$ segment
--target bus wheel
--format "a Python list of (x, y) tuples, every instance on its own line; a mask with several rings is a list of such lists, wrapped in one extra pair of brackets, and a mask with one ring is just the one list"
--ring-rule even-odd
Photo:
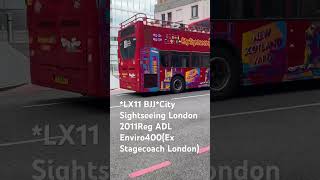
[(240, 75), (239, 70), (240, 65), (240, 61), (237, 60), (237, 58), (233, 57), (232, 54), (224, 49), (217, 49), (216, 48), (215, 53), (216, 56), (211, 59), (211, 66), (210, 71), (211, 75), (210, 79), (211, 99), (213, 100), (217, 100), (226, 98), (231, 96), (234, 95), (237, 90), (239, 86)]
[(184, 91), (186, 86), (185, 81), (181, 76), (175, 76), (171, 81), (171, 92), (174, 93), (180, 93)]

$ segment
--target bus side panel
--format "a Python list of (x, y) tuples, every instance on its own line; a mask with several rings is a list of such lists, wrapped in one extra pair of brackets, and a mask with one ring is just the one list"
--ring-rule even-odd
[[(109, 96), (109, 92), (110, 90), (109, 86), (110, 82), (108, 76), (109, 78), (109, 53), (110, 49), (109, 32), (110, 31), (109, 24), (109, 8), (108, 10), (109, 3), (106, 3), (106, 0), (100, 0), (98, 4), (92, 3), (90, 4), (91, 8), (87, 9), (93, 9), (97, 8), (97, 12), (88, 12), (88, 24), (87, 28), (88, 28), (87, 32), (88, 36), (87, 43), (87, 51), (88, 73), (88, 95), (94, 96), (103, 97)], [(94, 6), (97, 5), (97, 7)]]
[(320, 31), (320, 27), (319, 22), (309, 22), (305, 20), (290, 20), (284, 21), (281, 20), (277, 21), (272, 21), (256, 22), (252, 21), (242, 22), (234, 22), (235, 33), (234, 36), (235, 44), (240, 47), (243, 67), (243, 84), (246, 85), (254, 84), (275, 83), (284, 81), (288, 81), (317, 78), (320, 77), (320, 57), (319, 53)]
[(243, 75), (242, 84), (247, 85), (271, 83), (277, 83), (285, 81), (289, 81), (305, 79), (320, 78), (320, 27), (319, 22), (312, 22), (305, 20), (287, 20), (269, 21), (265, 20), (263, 21), (235, 21), (227, 23), (221, 22), (215, 22), (215, 38), (219, 38), (227, 40), (236, 47), (239, 52), (242, 60), (243, 70)]
[(185, 79), (186, 85), (186, 89), (200, 88), (205, 87), (209, 87), (210, 77), (210, 72), (209, 74), (210, 69), (208, 68), (167, 68), (161, 67), (160, 70), (160, 90), (163, 91), (170, 91), (172, 78), (177, 75), (181, 76)]
[(245, 84), (255, 84), (274, 83), (282, 81), (286, 73), (287, 65), (287, 23), (284, 21), (265, 21), (261, 23), (251, 22), (239, 22), (236, 26), (237, 31), (236, 36), (242, 38), (240, 42), (238, 41), (237, 43), (241, 44), (241, 54), (243, 69), (243, 73), (244, 77), (243, 82)]
[(179, 68), (165, 67), (167, 68), (162, 67), (160, 73), (160, 90), (163, 91), (170, 91), (171, 85), (171, 81), (173, 77), (177, 75), (181, 76), (185, 78), (186, 71), (189, 71), (185, 68)]
[(149, 40), (145, 39), (145, 41), (151, 41), (151, 45), (156, 48), (162, 51), (167, 51), (190, 52), (201, 52), (206, 53), (210, 52), (210, 34), (208, 33), (204, 33), (185, 31), (177, 29), (166, 28), (156, 27), (145, 26), (145, 27), (150, 29), (151, 32), (149, 36), (145, 36), (145, 38), (149, 38)]
[(290, 42), (288, 42), (288, 72), (284, 80), (288, 81), (306, 79), (320, 78), (320, 21), (300, 20), (291, 20), (293, 21), (288, 21)]

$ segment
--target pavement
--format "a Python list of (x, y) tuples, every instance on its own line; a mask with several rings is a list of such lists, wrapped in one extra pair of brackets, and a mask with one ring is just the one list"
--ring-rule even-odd
[[(71, 175), (66, 179), (89, 179), (91, 171), (90, 167), (94, 168), (93, 172), (96, 177), (94, 178), (106, 179), (108, 173), (109, 165), (109, 122), (108, 115), (109, 103), (103, 100), (93, 98), (83, 97), (80, 95), (67, 92), (50, 89), (32, 85), (27, 85), (10, 90), (0, 92), (0, 112), (1, 116), (0, 127), (0, 179), (14, 180), (31, 179), (52, 179), (49, 173), (53, 173), (55, 177), (63, 176), (68, 169)], [(75, 174), (72, 174), (72, 168), (79, 169)], [(61, 173), (57, 170), (64, 171), (59, 168), (63, 168), (65, 171)], [(100, 172), (97, 168), (103, 169)], [(59, 144), (52, 144), (54, 142)]]
[[(320, 163), (319, 159), (320, 145), (319, 141), (320, 137), (320, 133), (319, 129), (320, 125), (320, 85), (319, 81), (307, 81), (303, 82), (296, 82), (277, 85), (269, 85), (261, 87), (255, 87), (243, 88), (239, 96), (228, 100), (212, 102), (211, 109), (211, 127), (213, 130), (211, 136), (211, 140), (214, 144), (211, 153), (215, 168), (225, 166), (234, 167), (247, 161), (251, 168), (258, 166), (264, 170), (271, 166), (279, 168), (280, 179), (287, 180), (311, 180), (318, 179)], [(266, 179), (266, 170), (265, 172), (262, 179)], [(222, 178), (220, 173), (215, 179)], [(235, 176), (231, 179), (236, 179)]]
[(28, 41), (24, 42), (18, 42), (10, 43), (10, 45), (24, 55), (24, 56), (29, 57), (29, 50)]
[(11, 87), (15, 87), (23, 84), (27, 84), (30, 82), (29, 63), (29, 59), (23, 54), (19, 51), (14, 48), (6, 42), (0, 42), (0, 52), (1, 56), (0, 67), (0, 89), (7, 89)]
[(110, 89), (119, 89), (119, 85), (120, 87), (119, 82), (119, 78), (118, 78), (113, 75), (112, 74), (111, 72), (110, 75)]

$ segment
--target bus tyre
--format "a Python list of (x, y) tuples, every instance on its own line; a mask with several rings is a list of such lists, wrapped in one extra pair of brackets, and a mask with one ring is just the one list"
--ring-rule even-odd
[(237, 58), (232, 55), (232, 53), (225, 49), (221, 49), (217, 48), (214, 53), (215, 55), (216, 56), (211, 59), (210, 67), (211, 71), (210, 69), (211, 76), (210, 78), (211, 100), (219, 100), (224, 99), (233, 95), (236, 93), (239, 87), (240, 83), (240, 62)]
[(174, 76), (171, 81), (171, 92), (177, 94), (175, 93), (180, 93), (184, 91), (186, 87), (186, 86), (184, 78), (183, 78), (180, 76)]

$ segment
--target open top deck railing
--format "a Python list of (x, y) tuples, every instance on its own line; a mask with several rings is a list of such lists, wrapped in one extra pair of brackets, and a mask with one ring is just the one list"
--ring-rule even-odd
[(123, 29), (138, 22), (143, 22), (144, 24), (145, 25), (150, 26), (167, 28), (174, 29), (182, 30), (184, 31), (191, 32), (208, 33), (206, 34), (210, 33), (210, 28), (200, 26), (188, 25), (180, 23), (167, 21), (160, 20), (148, 18), (146, 14), (140, 13), (139, 13), (135, 15), (126, 20), (120, 24), (120, 28)]

